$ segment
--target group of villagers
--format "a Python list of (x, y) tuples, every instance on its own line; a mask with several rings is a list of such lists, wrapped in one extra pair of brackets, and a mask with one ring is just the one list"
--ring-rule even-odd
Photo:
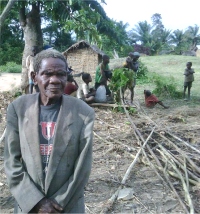
[[(64, 92), (65, 94), (73, 96), (84, 101), (89, 104), (96, 102), (97, 103), (113, 103), (113, 96), (109, 88), (109, 82), (112, 77), (112, 72), (109, 67), (110, 60), (108, 55), (102, 55), (102, 62), (97, 66), (95, 76), (95, 83), (94, 87), (90, 87), (90, 83), (92, 82), (92, 78), (90, 74), (83, 72), (74, 74), (72, 67), (68, 67), (68, 72), (67, 83)], [(134, 90), (136, 83), (136, 79), (139, 66), (138, 60), (141, 54), (137, 52), (130, 52), (123, 66), (125, 68), (133, 72), (133, 80), (134, 78), (132, 89), (134, 95)], [(190, 100), (190, 92), (192, 85), (193, 80), (194, 82), (194, 69), (192, 69), (192, 63), (188, 62), (184, 73), (185, 77), (184, 84), (184, 100)], [(29, 94), (33, 93), (33, 88), (35, 88), (35, 91), (38, 92), (38, 87), (33, 82), (31, 76), (32, 71), (33, 73), (33, 66), (32, 66), (34, 58), (38, 52), (37, 46), (32, 46), (32, 54), (27, 57), (26, 61), (26, 65), (28, 69), (29, 85)], [(145, 106), (151, 108), (158, 104), (160, 104), (164, 108), (170, 108), (167, 106), (153, 94), (152, 94), (150, 90), (144, 90)], [(82, 83), (78, 84), (74, 77), (82, 77)], [(186, 91), (188, 88), (188, 94), (186, 97)]]

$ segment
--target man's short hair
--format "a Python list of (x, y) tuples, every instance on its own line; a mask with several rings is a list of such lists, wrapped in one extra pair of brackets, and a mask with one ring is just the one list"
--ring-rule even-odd
[(37, 74), (38, 73), (41, 65), (42, 60), (48, 58), (58, 58), (62, 60), (66, 65), (66, 72), (68, 68), (67, 62), (65, 58), (62, 53), (61, 53), (58, 51), (54, 49), (46, 49), (48, 50), (44, 50), (38, 53), (34, 58), (34, 64), (33, 62), (34, 70)]
[(89, 79), (90, 78), (90, 74), (88, 73), (83, 73), (82, 76), (82, 80), (84, 81)]

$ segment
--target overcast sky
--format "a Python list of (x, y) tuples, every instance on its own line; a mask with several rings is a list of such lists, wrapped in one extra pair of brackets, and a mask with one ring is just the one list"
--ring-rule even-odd
[(123, 21), (124, 24), (129, 23), (128, 30), (132, 29), (139, 21), (146, 21), (150, 24), (152, 24), (151, 19), (152, 15), (156, 13), (161, 14), (163, 24), (166, 29), (171, 30), (177, 30), (175, 29), (184, 30), (189, 26), (193, 26), (196, 24), (200, 27), (200, 17), (199, 19), (200, 11), (200, 0), (188, 0), (190, 1), (182, 0), (137, 0), (139, 1), (133, 0), (104, 0), (108, 4), (103, 6), (106, 13), (108, 17), (113, 19), (117, 21)]

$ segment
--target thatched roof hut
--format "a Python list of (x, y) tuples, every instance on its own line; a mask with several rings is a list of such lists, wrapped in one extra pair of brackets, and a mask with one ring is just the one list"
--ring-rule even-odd
[(83, 71), (86, 72), (91, 73), (91, 74), (95, 72), (97, 66), (102, 60), (102, 55), (104, 54), (97, 46), (91, 45), (87, 42), (83, 40), (76, 43), (70, 47), (64, 52), (63, 53), (67, 60), (69, 66), (72, 66), (72, 69), (79, 72)]

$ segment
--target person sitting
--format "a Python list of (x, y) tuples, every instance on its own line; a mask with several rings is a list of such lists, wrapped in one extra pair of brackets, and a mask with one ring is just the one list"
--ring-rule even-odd
[(109, 56), (107, 55), (103, 55), (102, 60), (103, 60), (102, 63), (99, 64), (96, 69), (95, 80), (95, 87), (96, 91), (97, 89), (101, 84), (103, 82), (105, 86), (106, 90), (106, 95), (111, 96), (111, 92), (107, 84), (107, 81), (111, 81), (110, 80), (112, 77), (112, 73), (110, 69), (108, 63), (109, 65)]
[(157, 103), (164, 107), (165, 109), (169, 108), (169, 106), (165, 106), (162, 101), (158, 100), (158, 98), (154, 95), (151, 93), (152, 92), (148, 90), (144, 90), (145, 100), (146, 107), (153, 108)]
[(72, 75), (68, 75), (67, 79), (67, 83), (64, 90), (64, 94), (70, 95), (76, 97), (77, 95), (78, 85), (76, 81), (74, 79)]
[(92, 82), (92, 79), (90, 74), (88, 73), (83, 73), (82, 75), (82, 79), (84, 83), (79, 87), (77, 95), (77, 98), (81, 99), (87, 103), (89, 104), (94, 102), (95, 95), (96, 91), (95, 89), (89, 87), (89, 83)]

